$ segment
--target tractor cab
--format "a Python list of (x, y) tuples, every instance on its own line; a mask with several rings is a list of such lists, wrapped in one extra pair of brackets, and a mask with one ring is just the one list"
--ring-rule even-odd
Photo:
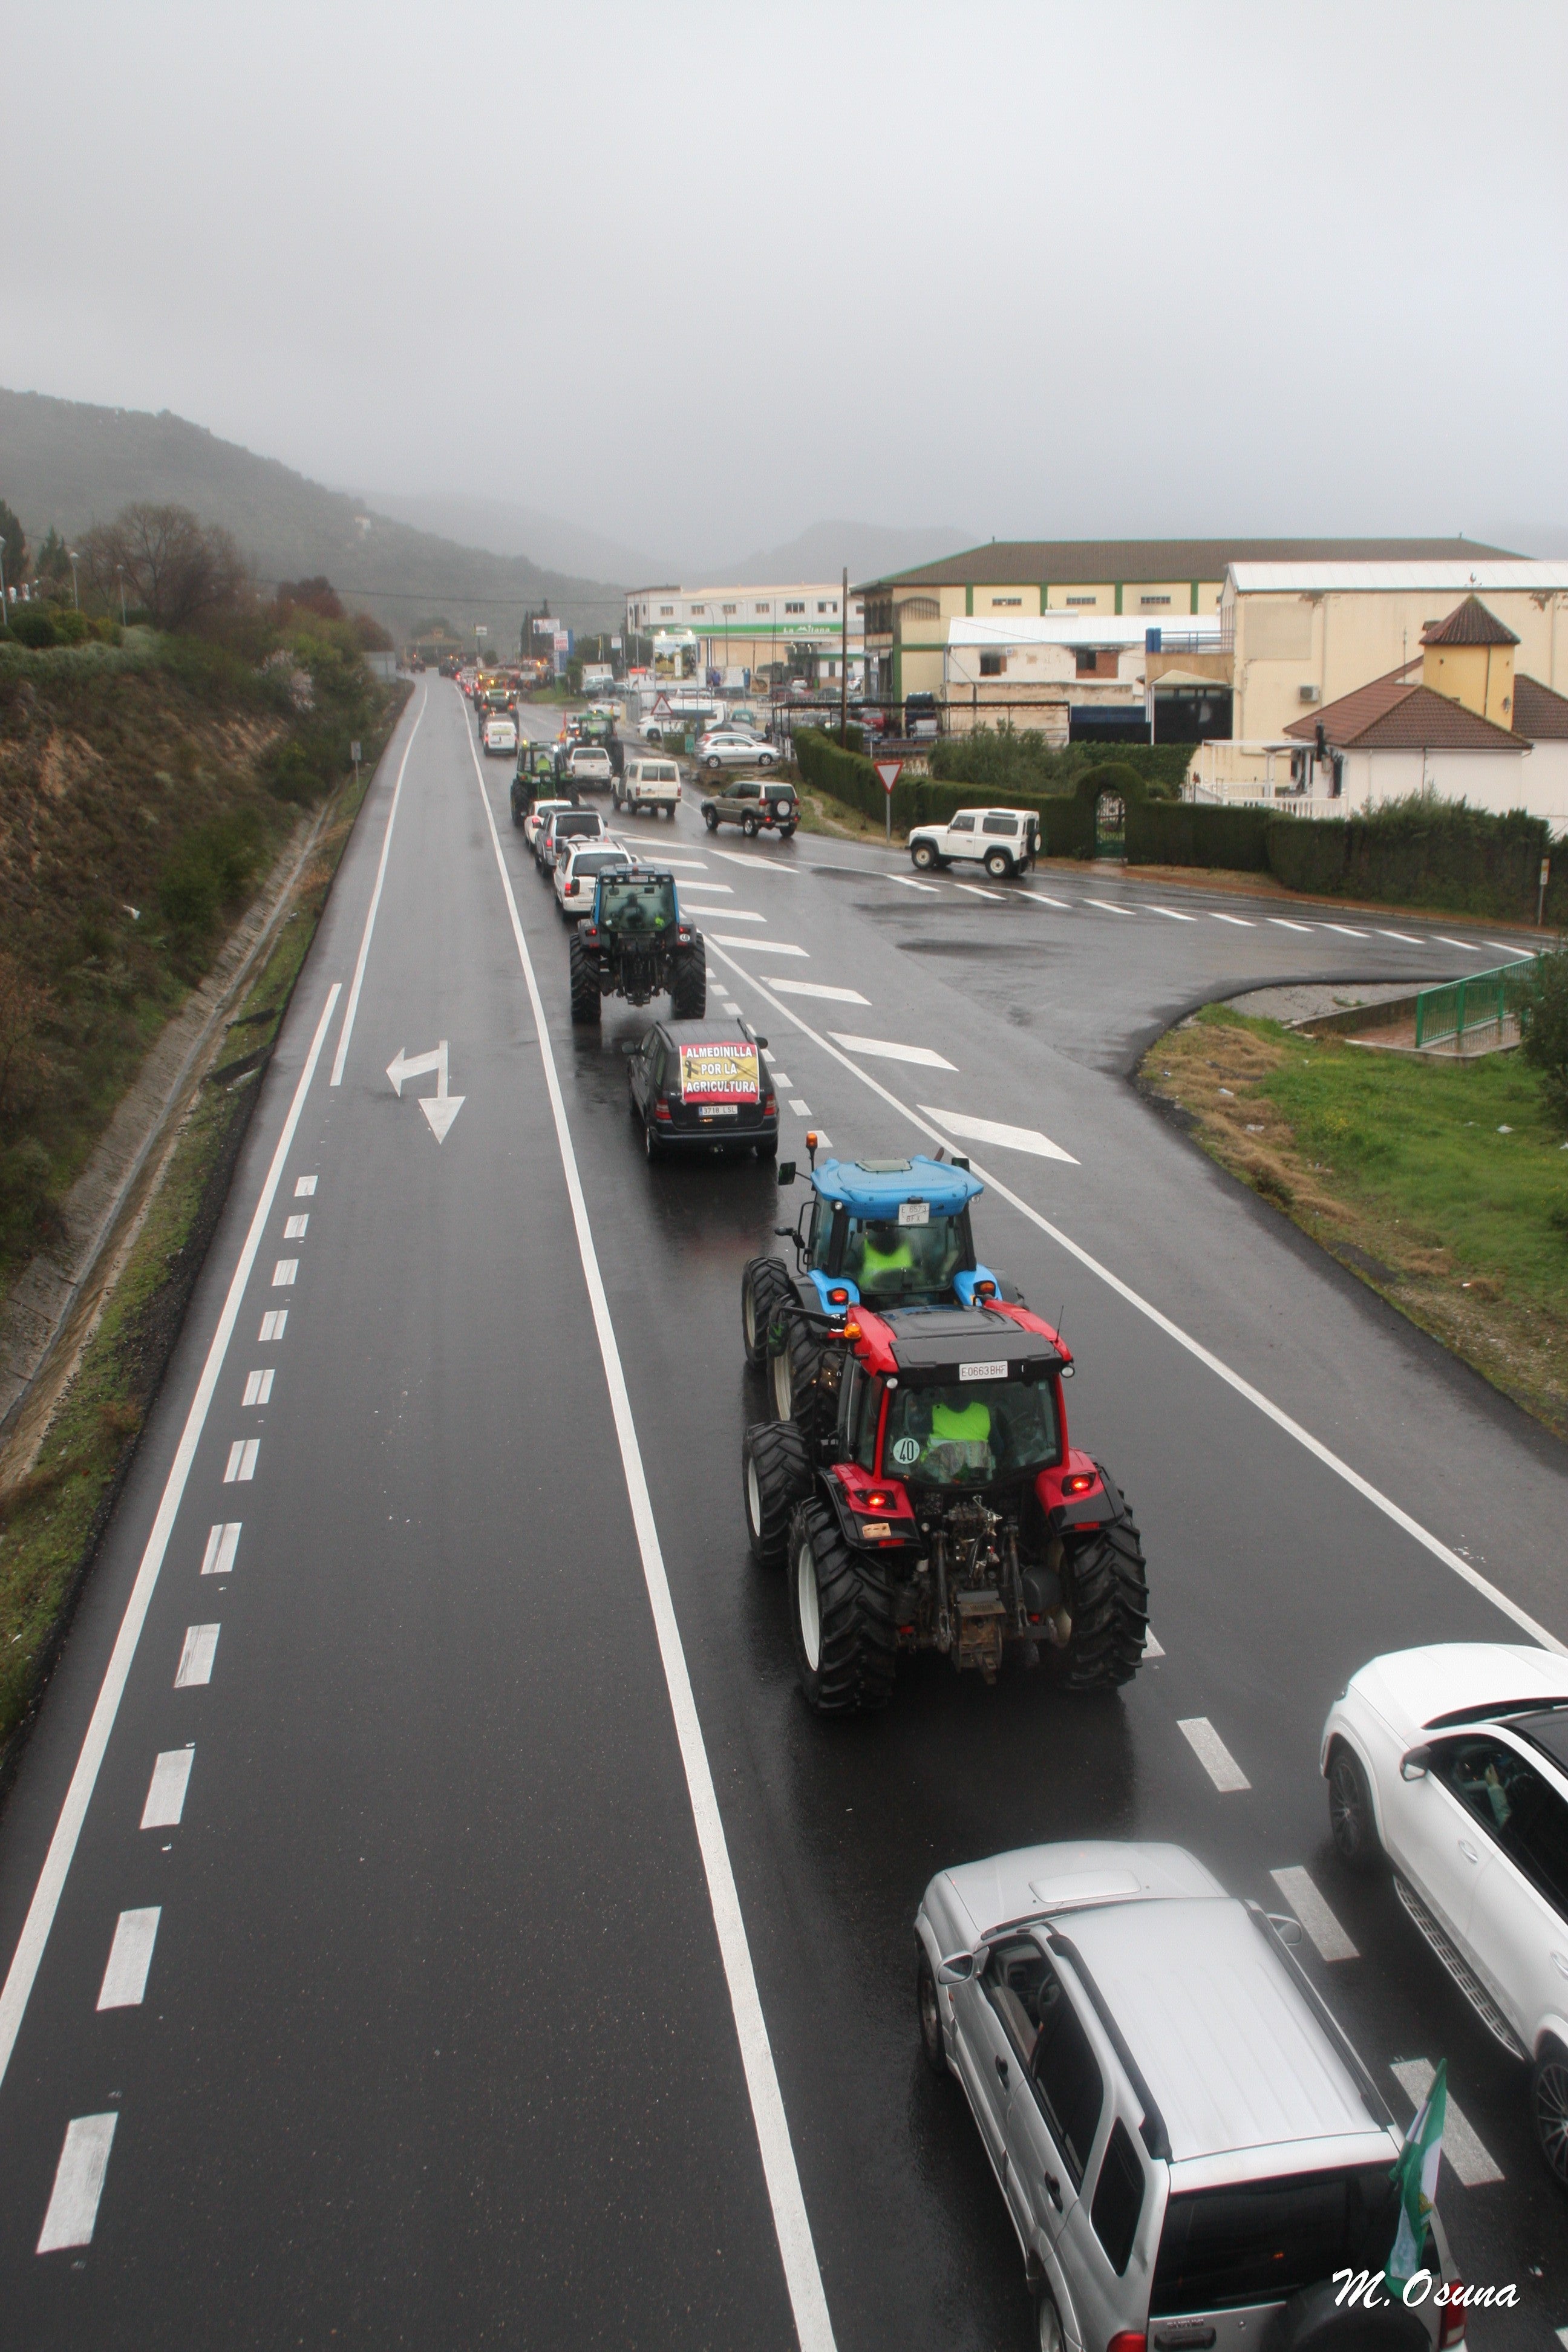
[[(812, 1195), (794, 1232), (802, 1268), (822, 1311), (836, 1316), (861, 1303), (880, 1310), (973, 1305), (1002, 1294), (1001, 1279), (976, 1261), (970, 1220), (970, 1202), (984, 1190), (964, 1162), (916, 1155), (909, 1159), (849, 1161), (831, 1158), (811, 1171)], [(780, 1184), (795, 1181), (793, 1162), (780, 1168)]]

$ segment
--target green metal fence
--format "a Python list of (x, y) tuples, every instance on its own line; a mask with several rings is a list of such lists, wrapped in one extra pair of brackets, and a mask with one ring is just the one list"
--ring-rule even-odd
[(1531, 956), (1419, 993), (1415, 999), (1415, 1047), (1453, 1044), (1456, 1051), (1462, 1050), (1467, 1039), (1473, 1039), (1478, 1047), (1487, 1042), (1483, 1032), (1495, 1032), (1491, 1043), (1503, 1042), (1510, 1022), (1517, 1036), (1519, 1002), (1525, 981), (1538, 959)]

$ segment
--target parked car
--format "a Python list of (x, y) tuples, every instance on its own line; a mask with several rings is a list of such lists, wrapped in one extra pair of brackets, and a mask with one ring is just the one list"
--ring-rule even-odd
[[(1416, 2312), (1354, 2313), (1333, 2332), (1336, 2271), (1381, 2271), (1392, 2249), (1401, 2207), (1393, 2171), (1403, 2140), (1371, 2074), (1293, 1957), (1300, 1926), (1228, 1895), (1203, 1864), (1175, 1845), (1098, 1842), (1035, 1846), (942, 1872), (930, 1882), (916, 1917), (916, 2010), (922, 2052), (932, 2071), (958, 2077), (1009, 2211), (1036, 2293), (1041, 2352), (1216, 2346), (1232, 2352), (1269, 2346), (1451, 2347), (1462, 2340), (1465, 2313), (1428, 2301)], [(1447, 2285), (1456, 2278), (1442, 2224), (1432, 2211), (1425, 2263)]]
[(482, 747), (485, 756), (515, 755), (518, 749), (518, 736), (515, 721), (510, 717), (490, 716), (484, 720), (482, 728)]
[(616, 807), (636, 814), (667, 814), (672, 821), (681, 797), (680, 769), (674, 759), (657, 757), (631, 757), (626, 761), (623, 774), (613, 782), (612, 797)]
[(552, 870), (552, 881), (558, 909), (565, 919), (574, 920), (592, 909), (596, 877), (600, 872), (632, 866), (636, 861), (622, 845), (605, 835), (563, 845)]
[(906, 736), (910, 738), (934, 736), (939, 732), (939, 708), (935, 695), (926, 691), (907, 696), (904, 706), (904, 727)]
[(1568, 2190), (1568, 1660), (1529, 1644), (1438, 1644), (1379, 1656), (1357, 1672), (1328, 1714), (1321, 1751), (1335, 1848), (1349, 1868), (1369, 1871), (1392, 1863), (1398, 1898), (1411, 1920), (1499, 2044), (1531, 2067), (1531, 2103), (1537, 2144), (1559, 2187)]
[(611, 789), (614, 780), (614, 771), (609, 751), (600, 745), (577, 741), (567, 751), (563, 764), (563, 774), (578, 789)]
[(715, 772), (726, 767), (753, 766), (766, 771), (778, 762), (779, 751), (767, 738), (758, 736), (748, 730), (725, 727), (708, 731), (699, 739), (696, 754), (699, 765)]
[(702, 1018), (657, 1021), (628, 1064), (629, 1109), (643, 1129), (646, 1154), (650, 1160), (682, 1152), (754, 1153), (763, 1160), (777, 1157), (778, 1118), (776, 1094), (762, 1056), (768, 1041), (754, 1034), (742, 1020)]
[(598, 810), (576, 805), (570, 805), (554, 811), (547, 817), (536, 835), (534, 857), (542, 874), (552, 874), (565, 844), (573, 841), (604, 838), (607, 831), (603, 815)]
[(1039, 819), (1034, 813), (1001, 808), (959, 810), (945, 824), (920, 824), (909, 834), (909, 847), (912, 864), (920, 872), (941, 868), (955, 861), (981, 862), (994, 880), (1026, 873), (1039, 848)]
[(749, 838), (766, 828), (776, 829), (782, 838), (790, 838), (799, 824), (799, 804), (795, 786), (784, 779), (737, 778), (718, 789), (703, 804), (701, 813), (706, 828), (712, 834), (724, 822), (738, 824)]

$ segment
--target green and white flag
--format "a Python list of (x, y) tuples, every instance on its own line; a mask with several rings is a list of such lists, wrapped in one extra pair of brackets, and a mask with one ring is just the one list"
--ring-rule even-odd
[(1446, 2059), (1440, 2062), (1426, 2097), (1409, 2126), (1401, 2155), (1392, 2176), (1399, 2186), (1401, 2207), (1399, 2224), (1387, 2268), (1389, 2289), (1401, 2294), (1410, 2279), (1422, 2270), (1428, 2217), (1435, 2204), (1447, 2108)]

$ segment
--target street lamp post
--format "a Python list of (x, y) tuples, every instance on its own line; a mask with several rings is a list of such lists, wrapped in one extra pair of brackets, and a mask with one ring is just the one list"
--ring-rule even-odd
[(79, 561), (78, 551), (67, 550), (68, 556), (71, 565), (73, 584), (73, 606), (79, 611), (79, 600), (77, 568)]

